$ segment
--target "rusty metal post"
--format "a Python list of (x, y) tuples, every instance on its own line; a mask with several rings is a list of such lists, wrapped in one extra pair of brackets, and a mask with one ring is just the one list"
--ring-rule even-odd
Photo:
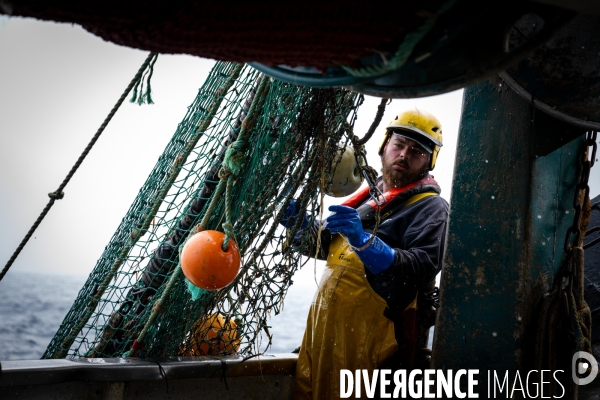
[(441, 280), (441, 304), (436, 325), (433, 348), (432, 369), (480, 369), (479, 384), (480, 396), (486, 397), (487, 370), (521, 372), (534, 362), (527, 343), (534, 317), (534, 308), (551, 285), (564, 257), (563, 245), (566, 231), (573, 221), (573, 199), (579, 166), (578, 159), (584, 136), (582, 132), (533, 109), (530, 104), (514, 93), (498, 78), (465, 89), (451, 200), (451, 209), (444, 267)]

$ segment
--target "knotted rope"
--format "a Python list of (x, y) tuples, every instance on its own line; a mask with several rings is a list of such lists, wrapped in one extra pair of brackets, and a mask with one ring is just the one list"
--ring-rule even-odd
[(221, 195), (225, 190), (225, 208), (226, 222), (222, 224), (223, 229), (226, 234), (222, 248), (225, 252), (228, 246), (229, 239), (234, 236), (233, 225), (231, 215), (232, 196), (231, 194), (234, 183), (238, 176), (246, 160), (245, 153), (248, 143), (249, 137), (256, 123), (260, 111), (263, 105), (270, 87), (270, 79), (262, 79), (260, 83), (254, 100), (243, 123), (239, 134), (237, 140), (230, 145), (225, 154), (224, 160), (219, 175), (220, 181), (214, 194), (208, 209), (200, 223), (201, 229), (205, 229), (214, 209), (220, 200)]
[[(63, 198), (64, 194), (63, 190), (67, 185), (105, 129), (108, 124), (116, 113), (131, 90), (139, 85), (143, 75), (150, 63), (153, 65), (157, 57), (157, 53), (150, 53), (114, 106), (73, 166), (57, 190), (48, 194), (50, 200), (47, 204), (34, 223), (9, 260), (3, 269), (0, 273), (0, 281), (2, 280), (20, 253), (52, 207), (55, 201)], [(151, 76), (151, 72), (147, 79), (148, 92), (150, 87), (149, 81)]]
[[(85, 324), (87, 320), (92, 314), (105, 291), (109, 286), (110, 282), (126, 259), (128, 254), (150, 224), (157, 211), (175, 180), (182, 165), (204, 133), (211, 122), (224, 99), (224, 96), (240, 74), (243, 64), (237, 64), (228, 78), (216, 92), (210, 108), (205, 119), (201, 120), (199, 124), (194, 131), (194, 135), (189, 140), (183, 152), (179, 154), (175, 161), (168, 180), (163, 185), (157, 196), (153, 201), (151, 210), (147, 215), (142, 225), (142, 229), (137, 229), (130, 233), (129, 243), (123, 246), (116, 260), (111, 267), (109, 272), (90, 299), (84, 315), (75, 326), (64, 340), (59, 351), (53, 357), (62, 359)], [(123, 101), (127, 94), (126, 92), (120, 100)], [(147, 60), (148, 64), (151, 60), (152, 53)], [(137, 73), (141, 76), (143, 69)]]
[[(222, 225), (226, 235), (222, 248), (224, 252), (227, 248), (229, 240), (234, 234), (233, 225), (231, 221), (231, 206), (232, 200), (231, 191), (237, 177), (245, 162), (245, 152), (250, 134), (257, 120), (258, 115), (265, 101), (269, 89), (270, 79), (262, 79), (253, 102), (243, 123), (237, 140), (231, 144), (225, 155), (222, 167), (219, 173), (220, 181), (212, 197), (207, 210), (201, 222), (190, 231), (185, 242), (196, 233), (205, 230), (209, 220), (224, 192), (226, 205), (226, 222)], [(160, 298), (152, 308), (151, 314), (142, 330), (129, 351), (125, 353), (122, 357), (134, 356), (143, 344), (148, 331), (160, 313), (182, 272), (180, 261), (171, 276)], [(180, 247), (180, 251), (185, 246), (184, 242)]]

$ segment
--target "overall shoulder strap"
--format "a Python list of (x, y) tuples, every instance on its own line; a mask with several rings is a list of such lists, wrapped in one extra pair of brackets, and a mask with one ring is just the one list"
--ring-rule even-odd
[[(414, 195), (403, 201), (398, 202), (398, 204), (392, 204), (390, 209), (384, 209), (380, 217), (380, 223), (401, 209), (416, 203), (425, 198), (439, 195), (438, 193), (431, 191), (426, 191)], [(357, 209), (362, 220), (364, 229), (370, 228), (375, 225), (375, 210), (367, 205), (363, 205)]]
[(409, 206), (416, 203), (424, 198), (434, 196), (438, 196), (438, 194), (434, 192), (425, 192), (423, 193), (419, 193), (413, 196), (406, 201), (387, 211), (381, 215), (381, 221), (383, 221), (397, 211), (401, 209)]

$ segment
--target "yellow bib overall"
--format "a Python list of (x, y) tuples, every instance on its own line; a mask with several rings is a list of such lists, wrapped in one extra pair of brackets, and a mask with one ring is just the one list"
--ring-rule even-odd
[[(329, 257), (316, 295), (310, 309), (305, 332), (297, 364), (294, 394), (294, 399), (321, 399), (340, 398), (340, 369), (347, 369), (353, 371), (357, 369), (367, 369), (371, 371), (396, 352), (398, 345), (395, 338), (393, 322), (383, 315), (387, 306), (386, 301), (373, 291), (366, 277), (363, 263), (352, 250), (343, 236), (337, 234), (331, 243)], [(416, 307), (416, 300), (411, 306)]]
[[(331, 242), (327, 264), (308, 315), (307, 324), (298, 359), (295, 376), (294, 399), (337, 399), (340, 395), (340, 369), (346, 369), (353, 372), (358, 369), (366, 369), (372, 372), (395, 353), (398, 349), (393, 322), (383, 315), (387, 305), (386, 301), (373, 290), (366, 277), (364, 264), (349, 245), (344, 236), (336, 234)], [(402, 206), (407, 206), (434, 193), (423, 193), (412, 197)], [(417, 297), (404, 311), (417, 308)], [(360, 394), (366, 399), (364, 385)]]

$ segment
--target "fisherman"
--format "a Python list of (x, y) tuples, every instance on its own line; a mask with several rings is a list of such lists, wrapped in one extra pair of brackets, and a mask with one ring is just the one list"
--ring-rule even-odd
[[(369, 196), (369, 188), (360, 191), (342, 204), (330, 207), (331, 214), (323, 225), (320, 257), (328, 261), (315, 298), (311, 306), (297, 364), (294, 394), (295, 399), (319, 399), (340, 398), (340, 370), (368, 370), (371, 377), (374, 368), (411, 369), (414, 360), (417, 337), (417, 295), (428, 287), (441, 269), (448, 212), (448, 203), (439, 196), (441, 189), (429, 172), (434, 168), (442, 142), (442, 127), (433, 115), (420, 110), (410, 110), (401, 113), (388, 125), (379, 152), (382, 164), (382, 176), (377, 179), (377, 186), (381, 192), (378, 225), (375, 200)], [(298, 207), (293, 204), (286, 211), (282, 224), (291, 227), (297, 217)], [(314, 233), (318, 225), (308, 228), (307, 223), (302, 233)], [(365, 396), (364, 386), (361, 395)]]

